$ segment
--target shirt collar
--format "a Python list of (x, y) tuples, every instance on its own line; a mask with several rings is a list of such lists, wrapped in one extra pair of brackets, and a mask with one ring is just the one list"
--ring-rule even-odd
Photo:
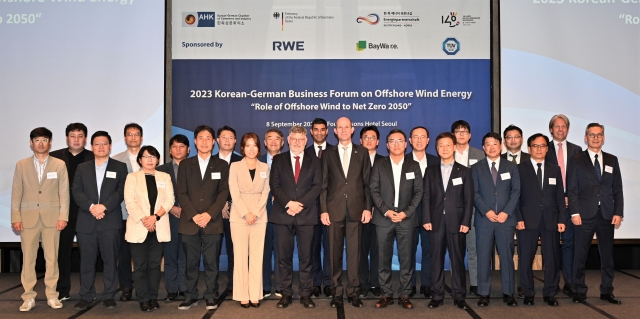
[(445, 164), (445, 163), (441, 161), (441, 167), (445, 168), (448, 167), (452, 167), (455, 161), (453, 161), (449, 164)]
[[(349, 149), (352, 149), (353, 145), (353, 143), (351, 142), (346, 146), (348, 150)], [(342, 151), (345, 146), (339, 143), (338, 147), (339, 147)]]
[[(33, 156), (34, 161), (39, 165), (39, 161), (35, 154)], [(43, 165), (45, 165), (47, 163), (49, 156), (48, 154), (47, 156), (43, 162), (42, 166)]]
[(326, 147), (327, 143), (326, 140), (321, 144), (316, 144), (314, 141), (314, 147), (316, 151), (318, 148), (318, 146), (321, 146), (323, 151), (326, 150), (327, 146)]
[[(538, 161), (537, 163), (532, 157), (530, 160), (534, 168), (537, 168)], [(542, 165), (542, 167), (544, 167), (545, 161), (544, 159), (541, 163)]]
[(486, 158), (489, 166), (490, 167), (492, 166), (492, 162), (495, 162), (495, 164), (497, 168), (500, 164), (501, 157), (499, 155), (498, 158), (494, 161), (490, 160), (487, 156)]
[(291, 158), (293, 160), (295, 160), (295, 156), (299, 156), (300, 160), (302, 160), (304, 156), (304, 151), (302, 152), (298, 155), (294, 155), (294, 153), (292, 152), (290, 152)]
[(602, 157), (602, 153), (601, 149), (598, 153), (596, 153), (587, 148), (588, 153), (592, 159), (593, 157), (594, 159), (594, 155), (597, 154), (598, 154), (598, 157), (601, 161)]
[(96, 161), (95, 167), (98, 168), (106, 167), (107, 163), (108, 165), (109, 158), (107, 158), (107, 160), (101, 165), (97, 165), (97, 163)]

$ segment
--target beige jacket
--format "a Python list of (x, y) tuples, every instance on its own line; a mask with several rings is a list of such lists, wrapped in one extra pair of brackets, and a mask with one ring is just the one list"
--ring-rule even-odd
[[(150, 215), (150, 207), (144, 170), (139, 171), (128, 174), (125, 184), (124, 195), (124, 199), (128, 213), (125, 240), (130, 243), (143, 243), (148, 233), (141, 220)], [(174, 203), (174, 194), (173, 185), (169, 174), (155, 170), (155, 176), (158, 194), (153, 212), (155, 213), (162, 207), (166, 212), (156, 224), (156, 231), (158, 242), (169, 242), (171, 239), (171, 235), (169, 219), (169, 212)]]
[(257, 216), (257, 223), (265, 223), (268, 221), (266, 209), (266, 205), (270, 189), (269, 182), (269, 169), (268, 164), (258, 161), (256, 169), (255, 177), (252, 181), (245, 159), (231, 164), (229, 175), (229, 188), (232, 199), (230, 215), (230, 222), (245, 223), (243, 216), (250, 212)]

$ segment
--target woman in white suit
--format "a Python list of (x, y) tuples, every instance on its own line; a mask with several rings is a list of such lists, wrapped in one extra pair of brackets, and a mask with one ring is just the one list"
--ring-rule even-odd
[(125, 236), (125, 240), (131, 244), (131, 249), (134, 266), (133, 278), (136, 284), (137, 295), (141, 310), (146, 312), (160, 308), (157, 301), (160, 278), (160, 265), (163, 252), (163, 243), (171, 240), (169, 217), (167, 213), (172, 207), (174, 203), (174, 191), (170, 175), (156, 170), (160, 156), (159, 152), (152, 146), (143, 146), (138, 153), (137, 162), (141, 166), (141, 170), (131, 173), (127, 177), (125, 184), (124, 196), (126, 207), (129, 213)]
[(263, 296), (262, 279), (262, 268), (265, 236), (267, 223), (266, 205), (270, 189), (269, 184), (269, 169), (268, 164), (259, 161), (260, 149), (259, 137), (254, 133), (246, 133), (241, 140), (241, 152), (244, 157), (242, 160), (231, 164), (229, 175), (229, 188), (232, 199), (230, 218), (231, 234), (234, 245), (234, 275), (233, 300), (239, 301), (242, 307), (247, 308), (251, 306), (258, 307)]

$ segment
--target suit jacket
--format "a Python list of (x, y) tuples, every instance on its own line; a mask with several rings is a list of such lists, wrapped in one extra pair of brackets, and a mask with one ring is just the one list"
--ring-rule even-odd
[[(486, 156), (484, 151), (473, 147), (469, 145), (469, 147), (468, 154), (469, 152), (468, 159), (469, 161), (466, 166), (470, 167), (485, 158)], [(460, 163), (464, 166), (465, 163)]]
[(229, 166), (226, 161), (222, 160), (217, 156), (211, 156), (204, 174), (204, 178), (202, 177), (198, 159), (198, 154), (196, 156), (183, 160), (179, 166), (179, 171), (177, 181), (177, 196), (180, 202), (182, 210), (180, 220), (179, 233), (189, 235), (194, 235), (199, 232), (199, 227), (192, 219), (195, 215), (206, 212), (212, 217), (208, 224), (204, 229), (204, 233), (209, 234), (223, 234), (222, 216), (221, 212), (225, 205), (229, 194)]
[[(315, 153), (315, 148), (316, 146), (314, 142), (312, 142), (312, 144), (304, 150), (306, 152), (317, 158), (316, 151)], [(326, 145), (326, 149), (323, 149), (323, 155), (326, 150), (331, 148), (335, 146), (331, 144), (330, 145), (327, 141)]]
[[(422, 201), (422, 214), (423, 224), (431, 223), (433, 231), (437, 231), (441, 223), (443, 216), (446, 220), (446, 227), (449, 232), (454, 233), (460, 233), (460, 225), (470, 227), (475, 194), (474, 185), (471, 169), (460, 164), (454, 161), (446, 191), (443, 186), (443, 178), (440, 165), (428, 166), (425, 171), (424, 186), (424, 193)], [(456, 179), (456, 186), (452, 183)]]
[[(567, 176), (567, 191), (569, 199), (569, 208), (572, 215), (578, 214), (583, 218), (591, 218), (595, 216), (598, 210), (598, 202), (600, 203), (601, 211), (604, 218), (608, 220), (612, 219), (614, 215), (623, 217), (624, 204), (621, 174), (618, 160), (616, 156), (602, 151), (602, 159), (603, 169), (601, 173), (601, 179), (598, 180), (595, 169), (587, 150), (576, 154), (570, 158), (571, 165), (568, 165)], [(607, 167), (611, 168), (611, 172), (607, 172)]]
[[(569, 168), (568, 168), (570, 161), (571, 157), (576, 154), (582, 152), (581, 147), (565, 140), (563, 144), (565, 147), (564, 151), (564, 155), (567, 159), (567, 167), (565, 167), (565, 172), (568, 172)], [(548, 151), (545, 158), (545, 162), (548, 162), (552, 164), (559, 165), (555, 148), (553, 144), (555, 140), (551, 140), (548, 149)], [(563, 186), (566, 190), (567, 185)], [(564, 196), (567, 196), (566, 191)]]
[[(124, 198), (129, 214), (126, 227), (125, 240), (130, 243), (143, 243), (147, 237), (148, 231), (144, 226), (141, 220), (145, 217), (149, 216), (151, 209), (148, 194), (145, 172), (141, 170), (128, 175), (125, 183)], [(169, 212), (174, 203), (174, 191), (170, 176), (164, 172), (156, 171), (155, 176), (157, 191), (157, 196), (153, 210), (154, 214), (163, 207), (166, 213), (156, 223), (156, 234), (159, 242), (167, 242), (171, 241), (171, 233), (169, 219)]]
[[(133, 167), (132, 167), (130, 159), (129, 160), (128, 150), (126, 150), (113, 156), (112, 158), (126, 164), (127, 171), (128, 173), (132, 173), (133, 171)], [(126, 220), (128, 216), (128, 212), (126, 208), (125, 202), (123, 201), (121, 206), (122, 212), (122, 220)]]
[[(388, 156), (375, 162), (371, 171), (370, 184), (371, 197), (375, 208), (372, 223), (378, 226), (390, 226), (394, 224), (390, 219), (383, 215), (389, 210), (394, 210), (395, 190), (395, 185), (392, 167), (391, 158)], [(400, 223), (405, 227), (416, 227), (418, 221), (416, 209), (421, 202), (423, 190), (423, 181), (421, 171), (419, 164), (412, 159), (404, 158), (401, 171), (397, 212), (404, 212), (407, 217)], [(407, 175), (413, 175), (412, 178)]]
[(256, 223), (268, 223), (268, 216), (266, 210), (266, 206), (270, 191), (269, 182), (269, 165), (263, 162), (257, 161), (256, 169), (254, 178), (252, 181), (246, 161), (243, 159), (231, 164), (229, 172), (229, 189), (233, 202), (231, 208), (229, 221), (235, 223), (245, 223), (244, 216), (251, 211), (257, 218)]
[(371, 168), (370, 158), (367, 149), (361, 146), (352, 143), (352, 147), (348, 172), (348, 176), (345, 176), (339, 154), (339, 147), (332, 147), (323, 152), (322, 158), (323, 184), (322, 190), (320, 196), (320, 213), (328, 212), (331, 221), (342, 221), (346, 220), (355, 221), (361, 221), (363, 210), (370, 210), (372, 206), (371, 198), (369, 188), (369, 180)]
[[(98, 222), (103, 229), (122, 229), (122, 204), (124, 197), (124, 187), (126, 179), (128, 173), (125, 164), (111, 158), (108, 160), (104, 178), (98, 195), (95, 164), (95, 159), (81, 164), (77, 167), (72, 188), (72, 194), (79, 208), (76, 232), (81, 233), (91, 233)], [(98, 220), (90, 213), (89, 208), (95, 204), (102, 204), (106, 207), (105, 218)], [(111, 172), (116, 173), (115, 178), (105, 176)]]
[(173, 160), (170, 161), (157, 167), (156, 170), (166, 173), (170, 176), (171, 179), (174, 192), (174, 202), (173, 206), (177, 206), (180, 207), (180, 205), (177, 196), (175, 196), (175, 192), (177, 191), (177, 180), (174, 172), (173, 165)]
[[(243, 157), (237, 154), (232, 152), (231, 155), (230, 160), (228, 164), (230, 166), (232, 163), (237, 162), (243, 159)], [(227, 201), (232, 202), (232, 197), (230, 192), (227, 198)], [(217, 153), (213, 155), (214, 157), (219, 158), (219, 153)], [(266, 163), (266, 161), (263, 162)]]
[(535, 168), (530, 160), (519, 163), (518, 168), (521, 182), (520, 199), (516, 212), (517, 221), (524, 221), (525, 228), (534, 229), (539, 226), (541, 216), (544, 215), (545, 225), (548, 231), (553, 231), (557, 230), (557, 224), (564, 224), (567, 216), (565, 210), (564, 191), (562, 183), (562, 176), (559, 166), (546, 161), (544, 162), (543, 187), (541, 190), (537, 177), (537, 165)]
[[(69, 184), (69, 188), (73, 187), (72, 186), (75, 171), (70, 171), (68, 163), (70, 161), (68, 148), (63, 148), (50, 153), (50, 156), (60, 159), (65, 162), (67, 167)], [(78, 206), (71, 195), (70, 197), (69, 212), (69, 218), (76, 219), (78, 212)], [(83, 157), (81, 162), (86, 162), (95, 158), (93, 152), (86, 149), (81, 152), (77, 156)], [(68, 192), (71, 193), (71, 190)]]
[[(291, 152), (288, 151), (284, 153), (276, 155), (273, 159), (270, 175), (270, 185), (271, 191), (275, 199), (273, 205), (270, 221), (275, 224), (286, 225), (292, 225), (292, 224), (304, 226), (318, 224), (318, 215), (317, 200), (322, 188), (322, 168), (320, 159), (306, 152), (303, 158), (300, 169), (300, 173), (297, 184), (295, 181), (293, 167), (291, 161)], [(297, 201), (303, 204), (303, 210), (294, 216), (289, 215), (286, 207), (287, 203), (292, 200)]]
[(474, 223), (474, 227), (489, 226), (492, 222), (485, 216), (490, 210), (494, 210), (496, 214), (503, 212), (509, 215), (504, 224), (508, 226), (516, 226), (516, 220), (515, 212), (520, 195), (520, 179), (517, 165), (509, 161), (501, 160), (499, 164), (497, 182), (495, 186), (494, 184), (487, 158), (481, 160), (471, 167), (474, 183), (475, 196), (474, 197), (474, 205), (476, 209), (476, 217)]
[(34, 155), (19, 161), (16, 166), (13, 178), (11, 202), (11, 223), (22, 222), (24, 228), (34, 228), (40, 217), (46, 227), (56, 227), (58, 220), (68, 221), (68, 213), (70, 200), (68, 174), (65, 164), (62, 160), (49, 156), (42, 176), (42, 180), (39, 181), (34, 162)]
[[(521, 151), (520, 160), (519, 158), (520, 163), (524, 163), (526, 161), (530, 161), (531, 157), (530, 154), (523, 151)], [(501, 154), (501, 158), (510, 161), (513, 159), (510, 157), (508, 157), (508, 152), (506, 153)]]

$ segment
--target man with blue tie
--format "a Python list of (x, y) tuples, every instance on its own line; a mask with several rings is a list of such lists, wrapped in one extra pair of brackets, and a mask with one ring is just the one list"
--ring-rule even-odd
[(601, 151), (605, 140), (604, 126), (598, 123), (589, 123), (585, 131), (585, 140), (588, 146), (587, 150), (571, 157), (567, 173), (567, 190), (572, 221), (575, 227), (575, 242), (574, 277), (573, 282), (576, 292), (573, 298), (573, 302), (585, 302), (588, 287), (585, 282), (585, 268), (594, 233), (597, 235), (601, 267), (600, 299), (605, 300), (613, 304), (622, 304), (613, 294), (613, 281), (614, 271), (613, 252), (614, 230), (621, 225), (624, 208), (623, 188), (619, 163), (617, 156)]
[(560, 276), (559, 271), (559, 234), (565, 230), (565, 214), (564, 191), (561, 182), (562, 176), (559, 166), (549, 163), (545, 158), (549, 144), (548, 136), (538, 133), (528, 138), (527, 144), (531, 158), (527, 160), (523, 160), (518, 166), (521, 182), (520, 202), (516, 211), (517, 220), (519, 255), (519, 271), (525, 305), (533, 306), (535, 293), (532, 266), (538, 246), (539, 237), (542, 243), (542, 255), (544, 263), (544, 278), (543, 299), (549, 306), (559, 306), (555, 297)]
[(513, 296), (515, 288), (513, 255), (514, 251), (514, 237), (516, 222), (515, 210), (520, 196), (520, 179), (517, 167), (514, 163), (501, 160), (500, 155), (502, 147), (500, 134), (493, 132), (488, 132), (483, 138), (483, 147), (487, 157), (481, 160), (471, 168), (474, 182), (475, 195), (474, 200), (476, 211), (475, 216), (476, 238), (478, 261), (478, 292), (481, 297), (477, 304), (481, 307), (486, 307), (490, 304), (491, 280), (491, 260), (493, 256), (494, 240), (497, 247), (500, 260), (503, 301), (509, 306), (517, 306), (517, 302)]

